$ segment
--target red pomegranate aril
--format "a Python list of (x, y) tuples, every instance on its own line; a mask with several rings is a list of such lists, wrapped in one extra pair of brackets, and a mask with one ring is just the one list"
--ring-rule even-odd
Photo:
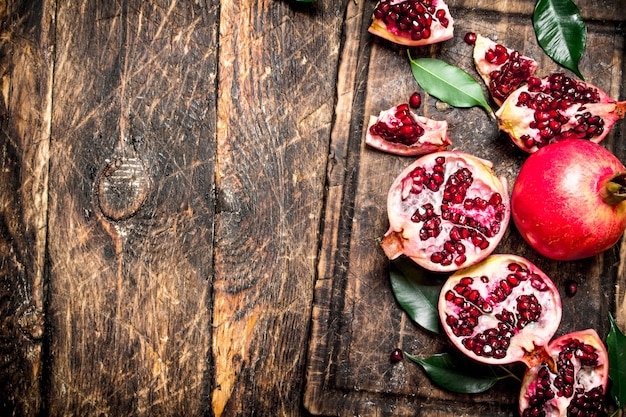
[(565, 287), (565, 291), (568, 296), (573, 297), (577, 292), (578, 288), (578, 284), (577, 282), (572, 280), (568, 280)]
[(470, 45), (474, 45), (476, 42), (477, 37), (476, 33), (470, 32), (469, 32), (465, 34), (464, 39), (465, 42)]
[(398, 348), (397, 348), (393, 350), (390, 355), (390, 361), (393, 363), (397, 363), (403, 360), (404, 355), (402, 350)]
[(421, 103), (421, 97), (419, 93), (418, 92), (414, 92), (410, 97), (409, 102), (410, 106), (415, 109), (420, 107)]

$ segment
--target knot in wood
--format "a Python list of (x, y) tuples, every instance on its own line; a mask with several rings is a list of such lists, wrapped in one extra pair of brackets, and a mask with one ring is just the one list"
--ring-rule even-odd
[(119, 157), (110, 162), (104, 170), (98, 181), (97, 188), (99, 206), (105, 216), (116, 221), (127, 219), (134, 215), (142, 205), (150, 192), (152, 183), (149, 175), (141, 159), (136, 157)]

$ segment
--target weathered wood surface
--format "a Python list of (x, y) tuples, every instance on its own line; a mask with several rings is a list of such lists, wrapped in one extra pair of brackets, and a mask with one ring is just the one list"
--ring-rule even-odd
[[(414, 327), (396, 305), (386, 282), (386, 262), (375, 241), (386, 229), (384, 202), (387, 187), (408, 160), (381, 154), (362, 146), (365, 117), (406, 99), (416, 89), (403, 50), (373, 38), (366, 31), (375, 1), (319, 1), (312, 7), (276, 0), (234, 2), (210, 0), (180, 2), (122, 0), (118, 2), (0, 1), (1, 150), (0, 300), (0, 415), (154, 416), (237, 415), (508, 415), (513, 411), (515, 386), (501, 385), (485, 396), (457, 397), (435, 389), (415, 365), (389, 365), (388, 352), (397, 346), (424, 356), (442, 349), (446, 343)], [(566, 301), (562, 332), (589, 325), (606, 334), (606, 314), (611, 310), (626, 325), (625, 278), (623, 244), (591, 260), (559, 264), (540, 259), (510, 230), (500, 249), (531, 257), (562, 285), (566, 277), (586, 278), (576, 298)], [(533, 1), (448, 1), (457, 19), (456, 39), (414, 52), (443, 58), (473, 73), (469, 49), (460, 38), (468, 29), (496, 37), (536, 57), (542, 57), (529, 24)], [(589, 21), (589, 44), (582, 72), (614, 97), (624, 99), (624, 5), (610, 0), (579, 2)], [(512, 180), (524, 157), (512, 148), (482, 109), (436, 109), (434, 98), (427, 98), (420, 112), (449, 121), (456, 147), (495, 161), (498, 172)], [(621, 121), (605, 144), (625, 161), (625, 125)], [(557, 67), (543, 56), (539, 64), (547, 71)], [(580, 315), (580, 300), (588, 301)]]

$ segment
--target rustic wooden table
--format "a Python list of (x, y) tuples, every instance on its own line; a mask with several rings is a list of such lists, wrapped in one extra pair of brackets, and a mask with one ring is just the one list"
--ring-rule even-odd
[[(389, 364), (389, 352), (397, 346), (421, 356), (441, 351), (446, 342), (416, 327), (397, 306), (389, 287), (386, 260), (375, 240), (386, 231), (385, 195), (392, 180), (410, 160), (376, 152), (362, 145), (366, 117), (406, 100), (413, 91), (420, 91), (410, 72), (405, 51), (367, 33), (374, 0), (318, 0), (314, 5), (299, 6), (288, 0), (242, 1), (108, 1), (0, 0), (0, 124), (0, 204), (0, 415), (151, 416), (401, 415), (406, 416), (515, 415), (515, 385), (500, 384), (485, 395), (455, 396), (435, 388), (418, 367), (409, 363)], [(590, 327), (606, 336), (610, 311), (626, 326), (624, 244), (584, 261), (557, 263), (538, 256), (511, 227), (498, 250), (528, 257), (552, 277), (561, 289), (569, 277), (581, 282), (577, 297), (565, 299), (561, 332)], [(531, 27), (532, 0), (448, 0), (456, 25), (454, 40), (413, 51), (416, 55), (439, 57), (476, 75), (463, 34), (469, 30), (490, 36), (537, 58), (544, 73), (558, 68), (538, 47)], [(590, 33), (581, 72), (615, 98), (625, 99), (625, 4), (623, 0), (579, 0)], [(426, 94), (420, 114), (448, 121), (455, 148), (491, 160), (512, 185), (523, 158), (482, 109), (443, 108)], [(626, 162), (626, 122), (619, 122), (604, 144)]]

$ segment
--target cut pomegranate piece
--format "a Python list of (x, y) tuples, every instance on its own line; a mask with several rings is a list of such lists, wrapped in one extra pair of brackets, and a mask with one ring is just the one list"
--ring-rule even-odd
[(564, 335), (551, 342), (547, 348), (547, 356), (542, 360), (527, 370), (523, 379), (519, 402), (520, 415), (524, 417), (541, 416), (598, 416), (603, 414), (608, 378), (609, 364), (607, 351), (600, 338), (594, 330), (590, 329)]
[(381, 112), (378, 117), (371, 116), (369, 122), (366, 134), (366, 143), (373, 148), (386, 152), (398, 155), (411, 156), (425, 154), (443, 150), (451, 143), (447, 133), (447, 122), (433, 120), (417, 115), (409, 110), (409, 104), (403, 104)]
[(562, 73), (554, 73), (542, 79), (530, 77), (527, 84), (512, 92), (496, 113), (499, 128), (508, 134), (516, 145), (525, 151), (531, 153), (548, 144), (566, 139), (586, 139), (598, 143), (607, 135), (616, 121), (623, 117), (626, 110), (626, 102), (616, 102), (600, 89), (588, 83), (569, 77)]
[(373, 13), (372, 22), (369, 28), (369, 32), (395, 43), (407, 46), (427, 45), (447, 40), (453, 38), (453, 20), (447, 5), (441, 0), (381, 0), (377, 5)]
[(387, 200), (387, 208), (390, 226), (380, 244), (388, 258), (394, 259), (404, 254), (424, 268), (434, 271), (453, 271), (478, 262), (492, 253), (506, 231), (510, 216), (510, 207), (506, 180), (495, 176), (490, 162), (465, 153), (450, 151), (442, 151), (423, 156), (404, 169), (391, 185)]
[(473, 55), (476, 68), (488, 88), (493, 100), (500, 106), (507, 97), (523, 83), (527, 81), (534, 73), (538, 65), (536, 61), (529, 57), (521, 55), (521, 53), (513, 49), (507, 47), (479, 34), (475, 34), (474, 51)]
[(493, 255), (475, 265), (458, 271), (449, 278), (442, 289), (438, 307), (443, 327), (454, 344), (466, 355), (478, 361), (493, 364), (506, 364), (518, 361), (531, 362), (533, 352), (537, 346), (546, 346), (558, 328), (561, 318), (561, 301), (558, 290), (547, 276), (531, 262), (521, 257), (512, 255)]

